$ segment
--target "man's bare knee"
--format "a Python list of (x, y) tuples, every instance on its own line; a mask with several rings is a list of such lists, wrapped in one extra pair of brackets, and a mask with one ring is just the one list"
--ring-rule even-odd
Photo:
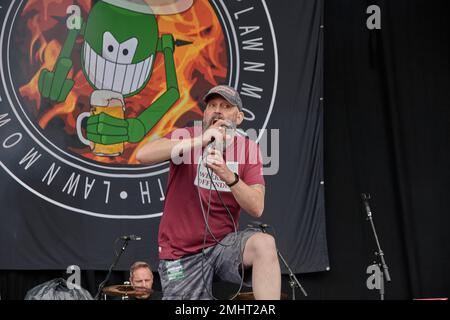
[(247, 242), (246, 248), (256, 257), (263, 257), (276, 256), (276, 246), (275, 239), (271, 235), (262, 233), (257, 233), (249, 238)]

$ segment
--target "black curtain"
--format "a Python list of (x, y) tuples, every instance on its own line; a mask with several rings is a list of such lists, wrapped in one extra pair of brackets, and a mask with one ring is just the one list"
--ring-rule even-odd
[[(450, 281), (448, 273), (450, 266), (449, 206), (450, 198), (450, 89), (448, 11), (446, 1), (401, 0), (387, 1), (326, 0), (325, 5), (325, 33), (324, 114), (325, 192), (328, 247), (331, 270), (326, 272), (299, 275), (299, 279), (312, 299), (378, 299), (378, 292), (366, 289), (366, 269), (374, 260), (375, 243), (360, 200), (360, 194), (364, 192), (372, 194), (370, 202), (375, 223), (391, 274), (392, 282), (386, 285), (386, 299), (407, 299), (429, 297), (448, 297), (450, 293)], [(382, 30), (367, 30), (366, 25), (366, 7), (372, 3), (381, 6)], [(289, 19), (289, 14), (280, 10), (273, 13), (274, 22), (280, 29)], [(2, 271), (0, 275), (3, 293), (6, 280), (13, 276), (12, 272)], [(287, 280), (284, 276), (283, 291), (289, 292)], [(295, 33), (286, 26), (285, 31), (295, 39)], [(288, 51), (287, 42), (280, 44)], [(23, 281), (10, 285), (26, 285)], [(302, 299), (301, 293), (297, 291), (297, 297)]]
[[(365, 285), (365, 267), (373, 262), (375, 243), (361, 204), (360, 194), (365, 191), (372, 195), (371, 204), (377, 230), (391, 271), (392, 283), (387, 285), (387, 298), (411, 298), (449, 296), (450, 244), (449, 229), (450, 161), (449, 30), (446, 22), (447, 8), (446, 1), (397, 0), (393, 1), (356, 1), (328, 0), (325, 7), (325, 161), (327, 224), (331, 270), (330, 274), (322, 278), (332, 280), (327, 285), (334, 292), (327, 292), (324, 296), (348, 298), (376, 297), (376, 293), (369, 293)], [(366, 7), (372, 3), (380, 6), (382, 21), (381, 30), (367, 30), (366, 25)]]

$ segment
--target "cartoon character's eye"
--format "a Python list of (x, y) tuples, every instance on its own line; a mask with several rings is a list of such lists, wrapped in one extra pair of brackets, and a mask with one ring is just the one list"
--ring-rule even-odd
[(121, 64), (131, 64), (137, 48), (138, 42), (137, 38), (132, 38), (120, 44), (119, 53), (118, 57), (117, 62)]
[(118, 41), (115, 38), (110, 32), (105, 32), (103, 36), (103, 45), (102, 56), (106, 59), (113, 62), (116, 62), (117, 60), (119, 49), (120, 46)]

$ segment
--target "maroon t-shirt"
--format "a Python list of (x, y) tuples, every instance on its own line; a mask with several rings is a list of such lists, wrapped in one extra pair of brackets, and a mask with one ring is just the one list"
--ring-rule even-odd
[[(202, 250), (205, 231), (205, 224), (200, 203), (198, 191), (199, 189), (205, 213), (207, 212), (210, 192), (211, 187), (210, 209), (208, 224), (216, 239), (221, 240), (229, 233), (234, 231), (233, 223), (211, 183), (203, 161), (199, 167), (199, 159), (205, 154), (204, 149), (198, 148), (184, 154), (182, 158), (191, 160), (176, 164), (171, 159), (164, 211), (160, 223), (158, 239), (159, 245), (159, 259), (170, 260), (177, 259), (186, 255), (197, 253)], [(233, 144), (227, 147), (223, 154), (228, 166), (233, 172), (237, 172), (242, 180), (248, 185), (265, 184), (262, 172), (262, 164), (259, 146), (252, 140), (236, 134)], [(227, 185), (211, 171), (216, 187), (219, 191), (222, 199), (232, 215), (237, 224), (241, 209)], [(179, 139), (181, 135), (193, 137), (201, 134), (201, 128), (190, 127), (177, 130), (165, 137)], [(211, 235), (207, 232), (206, 247), (217, 244)], [(183, 134), (179, 134), (180, 130), (184, 130)]]

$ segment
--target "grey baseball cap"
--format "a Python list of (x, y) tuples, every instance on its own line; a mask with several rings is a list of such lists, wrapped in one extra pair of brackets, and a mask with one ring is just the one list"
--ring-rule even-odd
[(211, 96), (215, 95), (219, 95), (221, 96), (231, 104), (237, 106), (240, 111), (242, 111), (243, 105), (242, 106), (242, 101), (238, 92), (233, 88), (229, 86), (225, 85), (219, 85), (210, 89), (206, 95), (204, 96), (203, 100), (207, 103), (211, 97)]

